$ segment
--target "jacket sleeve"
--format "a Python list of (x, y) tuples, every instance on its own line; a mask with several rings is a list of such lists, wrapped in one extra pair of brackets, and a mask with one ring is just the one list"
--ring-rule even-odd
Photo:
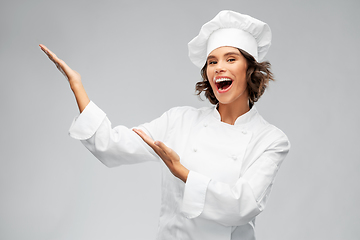
[(233, 186), (221, 182), (213, 180), (197, 172), (190, 171), (185, 187), (183, 200), (182, 211), (184, 215), (188, 218), (202, 217), (219, 223), (226, 226), (237, 226), (245, 224), (249, 222), (257, 216), (265, 207), (266, 201), (269, 194), (276, 174), (282, 162), (286, 156), (290, 147), (290, 143), (284, 134), (281, 138), (273, 142), (269, 148), (263, 152), (237, 181)]
[[(131, 164), (149, 161), (158, 161), (159, 159), (155, 152), (135, 133), (130, 129), (124, 126), (119, 126), (112, 128), (111, 123), (104, 112), (91, 101), (84, 110), (78, 117), (74, 119), (69, 131), (70, 136), (81, 141), (90, 152), (104, 164), (109, 167), (112, 167), (124, 164)], [(138, 127), (151, 136), (160, 139), (165, 133), (166, 129), (158, 126), (166, 126), (167, 119), (167, 115), (163, 114), (161, 117), (149, 123), (144, 124)]]

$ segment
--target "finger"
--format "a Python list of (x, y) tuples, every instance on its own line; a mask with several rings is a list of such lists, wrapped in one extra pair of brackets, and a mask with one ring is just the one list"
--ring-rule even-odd
[(69, 79), (69, 76), (68, 75), (60, 65), (61, 64), (56, 63), (55, 64), (57, 68), (65, 77)]
[(173, 149), (169, 147), (164, 143), (160, 141), (155, 141), (154, 144), (160, 148), (163, 152), (163, 160), (170, 160), (172, 162), (181, 160), (179, 158), (179, 155)]
[(64, 61), (58, 58), (57, 62), (54, 62), (56, 66), (59, 70), (62, 73), (68, 78), (70, 78), (74, 72)]
[(154, 140), (144, 132), (140, 129), (133, 129), (133, 131), (139, 135), (143, 140), (146, 143), (152, 148), (159, 157), (163, 159), (165, 155), (165, 152), (155, 144)]
[(45, 46), (41, 44), (39, 45), (42, 51), (48, 56), (51, 61), (53, 61), (57, 68), (60, 70), (60, 68), (62, 68), (61, 64), (61, 60), (51, 51)]
[(51, 60), (54, 62), (54, 61), (58, 60), (57, 56), (44, 45), (41, 44), (39, 45), (41, 49), (50, 59)]
[(166, 154), (170, 153), (172, 149), (166, 146), (163, 142), (159, 141), (155, 141), (154, 144), (159, 147), (163, 152), (164, 150), (165, 155)]
[(51, 51), (45, 46), (41, 44), (39, 45), (40, 47), (43, 51), (50, 59), (51, 60), (54, 62), (57, 67), (62, 67), (66, 65), (65, 62), (60, 59)]
[(159, 149), (158, 148), (154, 143), (153, 139), (140, 129), (133, 129), (133, 131), (139, 135), (143, 140), (145, 142), (151, 147), (155, 150), (155, 149)]
[(65, 77), (69, 78), (73, 70), (62, 60), (57, 57), (56, 54), (55, 54), (51, 51), (44, 45), (41, 44), (39, 45), (42, 51), (48, 56), (50, 60), (54, 62), (54, 63), (58, 69)]

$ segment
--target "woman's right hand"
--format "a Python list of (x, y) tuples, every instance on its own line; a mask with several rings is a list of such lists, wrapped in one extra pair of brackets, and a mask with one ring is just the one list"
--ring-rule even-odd
[(80, 113), (83, 111), (90, 101), (84, 88), (81, 81), (81, 75), (77, 72), (76, 71), (71, 69), (64, 61), (60, 59), (44, 45), (40, 44), (40, 47), (49, 58), (52, 62), (53, 61), (56, 66), (63, 75), (67, 78), (71, 88), (75, 96), (78, 106)]
[(41, 44), (39, 45), (41, 49), (49, 58), (56, 66), (59, 70), (68, 80), (71, 87), (72, 88), (76, 86), (74, 85), (81, 85), (81, 75), (77, 72), (76, 71), (71, 69), (64, 61), (60, 59), (51, 51), (45, 46)]

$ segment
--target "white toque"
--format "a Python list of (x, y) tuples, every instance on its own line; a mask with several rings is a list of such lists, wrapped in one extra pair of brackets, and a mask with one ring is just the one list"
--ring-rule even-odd
[(272, 38), (270, 27), (265, 23), (250, 16), (227, 10), (223, 10), (216, 15), (213, 19), (203, 25), (198, 35), (188, 43), (189, 55), (191, 61), (197, 66), (201, 68), (205, 65), (207, 57), (213, 50), (223, 46), (229, 46), (241, 49), (252, 55), (258, 62), (262, 61), (268, 50), (271, 44), (271, 36)]

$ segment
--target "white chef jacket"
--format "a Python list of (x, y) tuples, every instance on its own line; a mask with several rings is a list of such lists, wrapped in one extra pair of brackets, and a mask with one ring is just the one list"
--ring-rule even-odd
[(157, 240), (241, 240), (255, 240), (254, 230), (255, 218), (264, 208), (276, 174), (290, 147), (288, 139), (283, 132), (263, 119), (254, 106), (249, 111), (238, 118), (233, 126), (221, 121), (220, 115), (215, 106), (197, 109), (190, 107), (177, 107), (171, 109), (158, 118), (149, 123), (142, 124), (138, 127), (154, 139), (162, 141), (179, 155), (181, 163), (190, 171), (186, 183), (173, 176), (163, 162), (150, 147), (133, 131), (123, 126), (112, 128), (110, 122), (105, 113), (91, 101), (81, 114), (74, 121), (70, 128), (70, 136), (79, 140), (103, 163), (108, 167), (150, 161), (160, 162), (162, 170), (162, 199)]

